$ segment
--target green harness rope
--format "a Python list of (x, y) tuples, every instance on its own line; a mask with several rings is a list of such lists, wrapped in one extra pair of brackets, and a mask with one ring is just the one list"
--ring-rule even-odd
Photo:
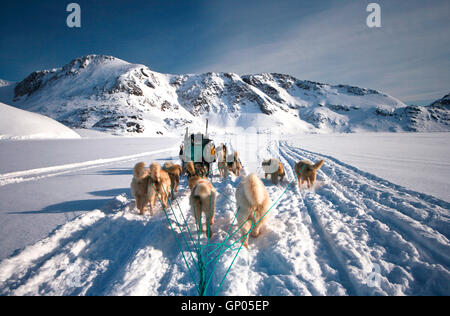
[[(253, 229), (268, 213), (280, 200), (282, 197), (286, 192), (290, 186), (295, 180), (295, 177), (289, 184), (279, 197), (258, 221), (257, 223), (253, 225), (253, 222), (255, 218), (256, 208), (253, 216), (252, 221), (252, 225), (250, 229), (245, 236), (245, 238), (241, 244), (241, 245), (235, 256), (232, 261), (219, 286), (215, 293), (216, 296), (218, 292), (219, 292), (226, 278), (238, 255), (241, 250), (245, 240)], [(305, 166), (303, 166), (299, 173), (298, 172), (297, 177), (300, 175), (303, 170)], [(241, 239), (244, 237), (242, 235)], [(235, 231), (236, 232), (241, 228)], [(230, 246), (234, 245), (234, 243)]]
[[(188, 224), (179, 204), (176, 202), (188, 231), (191, 240), (194, 246), (195, 252), (197, 255), (197, 260), (194, 259), (191, 248), (183, 233), (180, 225), (172, 205), (172, 201), (169, 200), (170, 207), (174, 216), (177, 225), (185, 242), (192, 259), (196, 263), (199, 275), (199, 280), (198, 285), (182, 249), (180, 240), (178, 238), (171, 221), (159, 195), (157, 195), (178, 247), (189, 271), (197, 291), (200, 296), (205, 296), (209, 285), (211, 281), (220, 259), (227, 250), (231, 248), (242, 239), (242, 241), (232, 261), (214, 294), (217, 295), (221, 289), (225, 280), (226, 279), (248, 236), (254, 228), (269, 212), (281, 199), (295, 180), (294, 178), (278, 198), (257, 222), (255, 223), (256, 208), (253, 214), (251, 226), (247, 233), (241, 236), (238, 240), (234, 241), (230, 246), (226, 244), (243, 226), (246, 222), (245, 220), (232, 234), (231, 231), (240, 209), (239, 206), (236, 212), (232, 222), (228, 230), (224, 241), (220, 243), (210, 243), (211, 215), (211, 194), (209, 198), (209, 209), (207, 221), (207, 240), (206, 245), (201, 246), (201, 217), (202, 213), (200, 210), (200, 220), (197, 219), (197, 213), (194, 206), (194, 213), (197, 229), (198, 244), (196, 245)], [(207, 266), (215, 260), (210, 276), (207, 276)], [(210, 258), (218, 249), (218, 253), (214, 258)], [(298, 177), (305, 167), (304, 165), (296, 177)], [(224, 195), (223, 196), (230, 201), (235, 202)], [(214, 247), (212, 251), (208, 251), (209, 247)], [(202, 255), (206, 249), (206, 258)], [(164, 188), (164, 193), (168, 196)], [(154, 184), (152, 184), (156, 192)], [(173, 190), (172, 197), (173, 199)]]
[[(165, 207), (164, 207), (160, 197), (159, 198), (159, 194), (157, 194), (159, 200), (165, 214), (166, 218), (169, 223), (171, 230), (176, 241), (179, 249), (182, 254), (182, 256), (190, 273), (192, 279), (194, 283), (197, 288), (197, 291), (199, 291), (199, 289), (197, 285), (196, 284), (194, 276), (187, 261), (179, 241), (173, 228), (170, 220), (166, 211)], [(153, 183), (152, 183), (155, 190), (156, 191), (157, 191)]]

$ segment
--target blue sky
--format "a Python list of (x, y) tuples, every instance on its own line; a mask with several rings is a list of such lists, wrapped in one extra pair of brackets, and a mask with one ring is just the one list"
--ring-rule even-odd
[(407, 103), (426, 104), (450, 92), (450, 1), (446, 0), (399, 0), (375, 1), (381, 5), (382, 28), (371, 29), (366, 26), (367, 4), (374, 1), (352, 0), (291, 1), (243, 0), (196, 0), (126, 1), (80, 0), (82, 25), (81, 29), (69, 29), (65, 23), (68, 13), (64, 10), (71, 1), (55, 0), (36, 1), (30, 0), (3, 0), (0, 12), (1, 35), (0, 40), (0, 78), (15, 81), (21, 80), (32, 71), (60, 67), (76, 57), (92, 53), (112, 55), (131, 62), (144, 64), (156, 71), (167, 73), (195, 73), (211, 71), (234, 72), (240, 74), (271, 72), (288, 73), (298, 78), (335, 84), (342, 83), (377, 89), (390, 94)]

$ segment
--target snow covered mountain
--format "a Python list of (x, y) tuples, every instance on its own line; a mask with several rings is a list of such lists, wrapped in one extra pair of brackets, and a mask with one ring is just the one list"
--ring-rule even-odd
[(0, 87), (3, 87), (11, 84), (11, 82), (1, 79), (0, 80)]
[(61, 68), (34, 72), (15, 86), (13, 101), (15, 106), (49, 116), (70, 127), (104, 130), (114, 134), (170, 135), (183, 133), (185, 126), (203, 130), (205, 117), (209, 117), (213, 132), (226, 132), (235, 127), (246, 128), (252, 126), (268, 131), (276, 127), (281, 133), (288, 134), (311, 132), (408, 131), (450, 130), (448, 108), (439, 103), (431, 107), (409, 106), (390, 96), (377, 91), (345, 85), (332, 85), (300, 80), (288, 75), (278, 74), (239, 75), (230, 73), (214, 73), (179, 75), (171, 75), (154, 72), (144, 65), (132, 64), (114, 57), (101, 55), (89, 55), (74, 60)]

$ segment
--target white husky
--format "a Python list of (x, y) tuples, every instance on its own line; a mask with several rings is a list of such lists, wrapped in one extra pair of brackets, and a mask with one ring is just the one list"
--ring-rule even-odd
[[(266, 214), (271, 204), (271, 200), (265, 187), (258, 175), (253, 173), (248, 176), (243, 177), (237, 188), (236, 193), (237, 207), (239, 208), (238, 217), (238, 223), (239, 227), (243, 225), (241, 229), (243, 236), (247, 234), (251, 228), (253, 223), (254, 226), (251, 232), (252, 237), (259, 237), (261, 227), (267, 223), (269, 214)], [(244, 242), (244, 246), (248, 249), (248, 234)]]

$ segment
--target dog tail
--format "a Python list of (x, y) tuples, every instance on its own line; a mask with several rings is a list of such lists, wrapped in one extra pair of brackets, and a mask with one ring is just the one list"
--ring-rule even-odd
[(177, 175), (181, 174), (182, 170), (182, 167), (179, 165), (175, 165), (175, 164), (167, 168), (163, 168), (166, 172), (172, 175)]
[(320, 161), (315, 164), (314, 163), (313, 170), (314, 170), (316, 171), (320, 169), (324, 163), (324, 160), (322, 160)]
[(157, 183), (160, 181), (161, 175), (161, 167), (159, 163), (155, 162), (150, 165), (150, 176), (153, 182)]
[(265, 193), (264, 195), (265, 190), (264, 185), (257, 174), (253, 173), (247, 177), (246, 182), (244, 186), (244, 189), (245, 195), (250, 203), (253, 205), (262, 205), (265, 199)]
[(133, 174), (136, 179), (141, 180), (145, 178), (149, 175), (149, 171), (145, 166), (145, 162), (140, 162), (136, 164), (133, 171)]
[(182, 169), (183, 168), (179, 165), (173, 165), (168, 171), (168, 173), (176, 174), (177, 173), (181, 173)]
[(193, 196), (198, 199), (204, 199), (210, 196), (211, 191), (209, 186), (208, 183), (202, 182), (198, 184), (197, 184), (193, 192)]

